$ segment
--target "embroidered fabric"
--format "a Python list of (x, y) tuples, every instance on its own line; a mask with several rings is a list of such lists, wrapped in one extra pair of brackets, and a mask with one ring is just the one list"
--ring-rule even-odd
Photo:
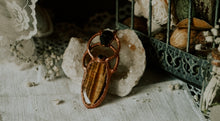
[(23, 40), (28, 40), (32, 38), (37, 32), (37, 26), (36, 13), (35, 9), (37, 0), (0, 0), (0, 47), (1, 51), (0, 53), (1, 61), (5, 60), (6, 59), (10, 59), (10, 53), (9, 49), (11, 49), (9, 45), (11, 45), (15, 43), (15, 42), (19, 42)]
[(1, 24), (0, 27), (0, 35), (4, 36), (5, 39), (2, 41), (18, 41), (26, 39), (30, 39), (31, 37), (37, 33), (37, 23), (35, 9), (35, 2), (36, 4), (37, 0), (0, 0), (0, 17)]
[[(152, 22), (155, 23), (160, 24), (158, 25), (163, 25), (167, 23), (168, 15), (168, 4), (167, 6), (168, 1), (164, 0), (152, 0)], [(149, 0), (136, 0), (135, 5), (135, 15), (138, 16), (142, 16), (146, 18), (150, 17), (149, 16)], [(175, 25), (176, 23), (174, 21), (174, 17), (171, 13), (171, 25)]]

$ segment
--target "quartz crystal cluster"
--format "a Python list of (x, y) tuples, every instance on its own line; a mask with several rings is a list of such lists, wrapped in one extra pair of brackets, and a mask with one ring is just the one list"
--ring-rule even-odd
[[(141, 77), (144, 72), (146, 64), (146, 60), (145, 51), (142, 44), (140, 40), (134, 31), (129, 29), (125, 29), (127, 30), (121, 30), (117, 32), (117, 35), (120, 41), (121, 45), (121, 49), (119, 55), (120, 58), (119, 65), (116, 72), (112, 75), (110, 83), (109, 92), (116, 95), (121, 96), (125, 96), (129, 94), (134, 86), (137, 85)], [(67, 76), (80, 85), (82, 80), (83, 75), (82, 60), (82, 54), (86, 49), (86, 43), (81, 41), (79, 38), (71, 38), (70, 42), (67, 48), (64, 53), (63, 58), (62, 68), (66, 75)], [(96, 37), (94, 41), (98, 41), (100, 37)], [(108, 54), (108, 51), (104, 50), (99, 50), (101, 51), (105, 51), (105, 54)]]

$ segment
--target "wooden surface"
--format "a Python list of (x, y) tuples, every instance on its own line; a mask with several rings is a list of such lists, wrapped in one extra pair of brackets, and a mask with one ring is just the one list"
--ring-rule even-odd
[[(46, 81), (42, 79), (38, 82), (37, 81), (38, 73), (35, 68), (23, 71), (20, 71), (16, 65), (11, 63), (0, 64), (0, 121), (196, 121), (205, 120), (198, 108), (194, 104), (184, 83), (175, 78), (169, 76), (156, 71), (153, 72), (148, 70), (145, 74), (138, 86), (134, 88), (131, 94), (125, 97), (119, 97), (108, 94), (103, 104), (99, 107), (95, 109), (86, 109), (82, 103), (80, 92), (81, 85), (74, 82), (74, 80), (70, 80), (66, 78), (62, 78), (52, 81)], [(180, 82), (183, 86), (183, 89), (171, 91), (168, 84), (175, 84)], [(27, 82), (32, 82), (39, 83), (39, 85), (32, 87), (27, 86)], [(64, 103), (56, 105), (56, 99), (64, 100)]]

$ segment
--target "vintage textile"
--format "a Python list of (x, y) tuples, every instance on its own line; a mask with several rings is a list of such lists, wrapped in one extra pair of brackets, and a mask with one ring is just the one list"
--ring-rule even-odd
[(0, 61), (12, 60), (10, 52), (10, 44), (15, 44), (15, 41), (28, 40), (37, 33), (37, 26), (36, 28), (37, 21), (35, 15), (35, 7), (37, 0), (0, 0), (0, 22), (1, 20), (0, 27)]
[(1, 25), (0, 23), (1, 28), (0, 31), (0, 35), (4, 35), (5, 41), (10, 41), (8, 40), (14, 41), (18, 41), (26, 39), (29, 39), (37, 33), (37, 24), (36, 13), (35, 9), (37, 0), (1, 0), (0, 3), (0, 14), (1, 18), (0, 16)]
[[(46, 12), (47, 11), (36, 4), (38, 0), (0, 0), (0, 22), (1, 20), (0, 27), (0, 45), (1, 51), (0, 53), (1, 61), (8, 60), (6, 61), (10, 60), (16, 62), (27, 64), (27, 60), (28, 62), (33, 61), (29, 64), (33, 65), (33, 62), (37, 59), (29, 59), (30, 55), (28, 55), (26, 55), (25, 51), (27, 51), (28, 52), (30, 47), (24, 46), (22, 45), (27, 45), (31, 43), (34, 44), (33, 38), (34, 36), (41, 37), (51, 34), (53, 30), (53, 27), (49, 14)], [(33, 54), (36, 54), (37, 48), (33, 48), (36, 49)], [(17, 46), (21, 46), (18, 51)], [(14, 56), (10, 56), (11, 54), (10, 54), (12, 51), (13, 55)], [(31, 55), (32, 56), (37, 56), (35, 55)], [(21, 54), (22, 52), (22, 56), (21, 58)]]
[[(111, 32), (111, 31), (106, 30), (102, 32), (99, 32), (91, 37), (87, 45), (87, 49), (85, 53), (84, 54), (83, 59), (84, 77), (82, 82), (81, 93), (84, 105), (88, 108), (94, 108), (100, 105), (104, 99), (107, 93), (111, 77), (111, 76), (116, 70), (118, 66), (119, 60), (120, 43), (118, 38), (116, 34), (116, 30), (115, 32)], [(98, 47), (99, 46), (107, 47), (111, 49), (113, 49), (112, 50), (114, 54), (110, 57), (106, 57), (106, 55), (101, 55), (95, 56), (92, 54), (92, 50), (96, 47)], [(100, 36), (100, 42), (91, 45), (92, 40), (97, 36)], [(86, 65), (85, 59), (88, 54), (91, 59)], [(117, 43), (117, 49), (112, 45), (111, 44), (114, 39)], [(116, 59), (113, 67), (111, 67), (110, 62), (112, 59)]]
[[(214, 49), (209, 57), (211, 60), (212, 66), (213, 64), (212, 73), (211, 71), (212, 76), (211, 80), (210, 80), (205, 88), (205, 90), (203, 94), (201, 105), (201, 110), (204, 111), (208, 109), (212, 104), (214, 100), (218, 96), (220, 95), (218, 94), (220, 89), (220, 67), (219, 69), (220, 65), (220, 52), (216, 49)], [(205, 86), (204, 84), (203, 86)]]

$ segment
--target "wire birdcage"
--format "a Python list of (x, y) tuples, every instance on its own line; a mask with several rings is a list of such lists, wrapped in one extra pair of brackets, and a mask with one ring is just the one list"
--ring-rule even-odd
[[(149, 0), (149, 8), (148, 29), (148, 35), (136, 30), (135, 30), (138, 35), (142, 39), (143, 43), (147, 43), (147, 50), (149, 54), (148, 56), (150, 56), (156, 54), (156, 59), (159, 63), (161, 68), (177, 77), (178, 77), (186, 81), (186, 82), (194, 85), (201, 88), (202, 86), (203, 80), (211, 76), (209, 72), (210, 71), (211, 71), (212, 66), (208, 60), (188, 53), (189, 52), (189, 48), (192, 19), (192, 0), (189, 0), (188, 15), (188, 35), (186, 51), (183, 51), (170, 45), (170, 34), (171, 12), (171, 1), (173, 0), (168, 0), (168, 17), (167, 24), (166, 41), (165, 43), (152, 37), (151, 27), (152, 21), (152, 0)], [(124, 29), (129, 27), (119, 22), (119, 2), (120, 1), (116, 0), (116, 29)], [(131, 0), (131, 22), (130, 29), (134, 29), (134, 6), (135, 0)], [(216, 0), (215, 12), (214, 27), (217, 23), (218, 17), (219, 1), (220, 0)], [(215, 46), (215, 42), (213, 42), (213, 47)]]

